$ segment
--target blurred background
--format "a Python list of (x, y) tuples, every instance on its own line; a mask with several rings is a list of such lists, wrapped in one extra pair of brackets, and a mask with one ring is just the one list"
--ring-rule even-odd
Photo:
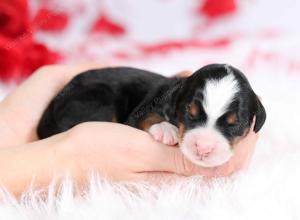
[[(23, 80), (39, 67), (46, 64), (61, 63), (99, 62), (104, 64), (133, 66), (158, 72), (168, 76), (172, 75), (182, 70), (190, 70), (194, 71), (209, 63), (228, 63), (241, 69), (249, 78), (256, 92), (260, 95), (267, 106), (278, 105), (283, 106), (292, 105), (294, 110), (288, 116), (298, 118), (298, 113), (300, 109), (298, 102), (299, 98), (300, 48), (300, 1), (294, 0), (245, 0), (241, 1), (231, 0), (97, 0), (0, 0), (0, 99), (4, 97), (14, 86)], [(269, 115), (273, 113), (275, 117), (283, 112), (276, 107), (268, 109)]]
[(300, 12), (300, 2), (296, 0), (245, 0), (241, 1), (233, 0), (94, 0), (0, 0), (0, 79), (2, 83), (2, 97), (4, 92), (5, 85), (21, 81), (40, 66), (53, 63), (66, 63), (93, 62), (140, 67), (159, 72), (167, 75), (171, 75), (178, 71), (185, 69), (195, 70), (206, 64), (214, 62), (228, 63), (238, 67), (247, 74), (258, 72), (269, 72), (284, 73), (290, 75), (300, 73), (300, 32), (299, 28)]

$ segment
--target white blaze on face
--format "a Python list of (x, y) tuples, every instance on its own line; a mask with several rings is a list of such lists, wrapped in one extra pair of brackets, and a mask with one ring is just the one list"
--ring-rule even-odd
[(210, 167), (217, 166), (222, 164), (229, 160), (232, 154), (231, 148), (227, 140), (217, 129), (215, 125), (219, 117), (226, 113), (227, 108), (233, 100), (234, 96), (239, 90), (238, 83), (233, 74), (230, 74), (218, 80), (214, 79), (207, 81), (203, 90), (203, 106), (204, 110), (207, 115), (207, 120), (205, 124), (190, 130), (186, 132), (180, 145), (182, 151), (188, 159), (201, 166)]

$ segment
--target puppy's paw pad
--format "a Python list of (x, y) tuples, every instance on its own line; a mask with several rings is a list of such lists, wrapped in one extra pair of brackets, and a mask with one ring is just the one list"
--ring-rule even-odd
[(178, 142), (178, 128), (175, 126), (167, 122), (160, 122), (162, 123), (152, 125), (149, 130), (149, 132), (153, 137), (156, 140), (162, 143), (169, 145), (176, 145)]

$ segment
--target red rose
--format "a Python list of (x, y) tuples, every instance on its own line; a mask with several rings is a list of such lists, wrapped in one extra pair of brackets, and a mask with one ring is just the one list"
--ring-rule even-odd
[(27, 2), (26, 0), (0, 0), (0, 33), (8, 37), (16, 37), (20, 35), (21, 35), (28, 30), (29, 26), (29, 20)]
[[(34, 34), (32, 31), (32, 23), (29, 19), (27, 1), (25, 0), (0, 0), (0, 80), (7, 81), (19, 81), (23, 79), (41, 66), (48, 64), (52, 64), (58, 61), (59, 55), (56, 53), (51, 51), (45, 46), (39, 43), (34, 42), (33, 38)], [(61, 25), (51, 23), (52, 27), (61, 28)], [(57, 20), (62, 17), (56, 17)]]
[(60, 31), (64, 29), (68, 24), (69, 20), (69, 18), (68, 14), (61, 12), (56, 12), (45, 8), (41, 8), (37, 13), (35, 17), (33, 22), (36, 27), (47, 31)]
[(7, 38), (0, 36), (0, 80), (5, 81), (19, 81), (23, 79), (29, 75), (39, 67), (44, 65), (56, 63), (60, 57), (59, 54), (51, 51), (45, 46), (42, 44), (29, 41), (28, 42), (26, 38), (17, 40), (14, 42)]
[(221, 16), (232, 13), (236, 10), (237, 7), (236, 2), (235, 0), (206, 0), (203, 5), (202, 4), (198, 11), (202, 14), (202, 13), (208, 17), (213, 18)]
[(28, 75), (40, 67), (44, 65), (52, 64), (57, 62), (60, 57), (58, 53), (51, 51), (44, 45), (39, 43), (34, 43), (27, 48), (26, 58), (25, 63), (27, 64), (23, 67), (24, 75)]
[(18, 75), (22, 72), (22, 68), (24, 60), (24, 54), (22, 53), (22, 49), (19, 47), (9, 47), (10, 43), (10, 40), (4, 37), (0, 37), (0, 80), (7, 81), (18, 78), (20, 77)]

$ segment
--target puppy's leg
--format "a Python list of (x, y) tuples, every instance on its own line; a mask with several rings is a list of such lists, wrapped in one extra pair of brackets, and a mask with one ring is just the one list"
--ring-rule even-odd
[(178, 134), (178, 128), (172, 124), (168, 122), (163, 118), (157, 114), (151, 114), (147, 117), (141, 122), (139, 127), (144, 130), (149, 132), (153, 137), (156, 140), (162, 143), (169, 145), (175, 145), (177, 144), (179, 139)]

